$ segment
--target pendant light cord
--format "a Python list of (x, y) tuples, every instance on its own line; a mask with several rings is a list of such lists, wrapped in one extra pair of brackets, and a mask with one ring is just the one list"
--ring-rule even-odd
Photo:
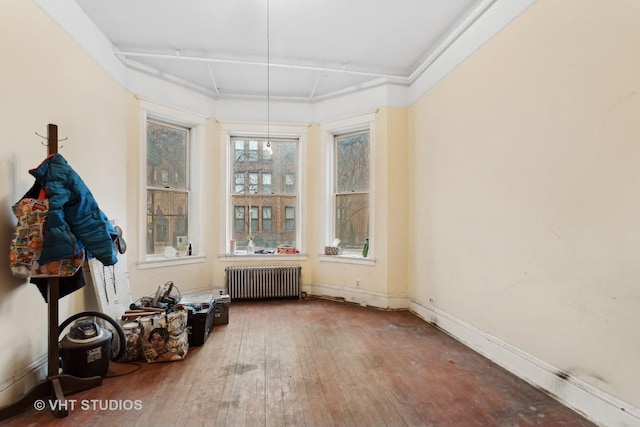
[(266, 19), (267, 27), (267, 147), (271, 147), (270, 134), (270, 7), (269, 0), (267, 0), (267, 21)]

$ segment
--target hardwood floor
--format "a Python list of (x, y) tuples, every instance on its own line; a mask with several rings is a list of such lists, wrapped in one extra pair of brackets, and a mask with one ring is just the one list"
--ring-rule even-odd
[[(45, 425), (53, 426), (411, 426), (594, 426), (584, 418), (459, 343), (409, 312), (377, 310), (339, 302), (310, 298), (306, 300), (282, 300), (259, 302), (232, 302), (229, 309), (229, 325), (217, 325), (203, 346), (190, 348), (185, 361), (145, 365), (133, 373), (105, 379), (103, 385), (67, 397), (76, 404), (65, 418), (56, 419), (51, 411), (30, 409), (2, 423), (13, 426)], [(111, 363), (110, 374), (130, 372), (137, 366)], [(141, 408), (116, 408), (112, 406), (132, 406), (137, 399)]]

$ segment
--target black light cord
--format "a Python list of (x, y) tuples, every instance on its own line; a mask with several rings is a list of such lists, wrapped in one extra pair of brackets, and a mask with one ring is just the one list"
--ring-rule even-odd
[(267, 0), (267, 63), (267, 147), (271, 147), (270, 134), (270, 7), (269, 0)]

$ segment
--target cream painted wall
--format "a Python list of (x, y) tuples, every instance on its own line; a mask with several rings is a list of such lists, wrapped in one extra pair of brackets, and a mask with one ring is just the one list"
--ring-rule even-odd
[[(374, 234), (370, 237), (374, 263), (366, 264), (344, 263), (342, 259), (314, 256), (312, 260), (313, 285), (312, 293), (343, 298), (347, 301), (387, 308), (406, 308), (407, 288), (407, 273), (406, 262), (408, 246), (406, 241), (407, 231), (406, 209), (407, 155), (407, 109), (399, 107), (384, 107), (376, 112), (372, 147), (374, 203), (371, 207), (374, 213)], [(312, 230), (316, 230), (314, 244), (317, 253), (322, 251), (325, 244), (330, 243), (324, 241), (326, 193), (327, 151), (320, 134), (313, 139), (312, 155), (314, 167), (309, 169), (310, 186), (308, 190)]]
[(408, 199), (407, 183), (409, 179), (408, 170), (408, 109), (403, 107), (387, 107), (381, 109), (377, 115), (377, 123), (376, 136), (378, 140), (376, 146), (376, 176), (376, 193), (375, 198), (376, 212), (384, 212), (381, 216), (383, 222), (379, 224), (376, 216), (376, 242), (379, 259), (387, 265), (387, 273), (385, 279), (386, 293), (391, 295), (406, 296), (408, 292), (408, 272), (407, 265), (409, 250), (407, 238), (410, 232), (409, 228), (407, 207)]
[(409, 282), (411, 295), (418, 304), (438, 310), (514, 346), (580, 380), (640, 408), (640, 341), (636, 338), (640, 320), (640, 261), (640, 192), (640, 99), (639, 95), (640, 57), (640, 4), (636, 1), (540, 0), (412, 106), (409, 117), (411, 187), (410, 222), (412, 228)]
[[(406, 294), (416, 303), (444, 312), (618, 398), (640, 407), (637, 362), (640, 346), (632, 337), (640, 323), (637, 308), (640, 297), (634, 280), (638, 275), (637, 220), (640, 209), (637, 197), (639, 147), (634, 143), (640, 133), (637, 78), (640, 65), (637, 51), (639, 6), (634, 0), (540, 1), (411, 107), (383, 107), (376, 113), (375, 178), (375, 265), (326, 262), (319, 254), (325, 244), (325, 175), (320, 125), (310, 124), (307, 136), (305, 190), (307, 202), (304, 214), (308, 258), (302, 261), (305, 289), (327, 291), (355, 302), (406, 306)], [(185, 289), (224, 284), (224, 267), (232, 263), (219, 257), (225, 238), (225, 163), (219, 123), (214, 119), (206, 120), (204, 157), (213, 161), (202, 172), (203, 201), (207, 214), (202, 231), (204, 260), (200, 264), (144, 270), (137, 265), (139, 225), (139, 112), (136, 98), (117, 84), (31, 2), (10, 0), (0, 20), (0, 53), (6, 59), (1, 88), (0, 121), (5, 131), (0, 154), (0, 195), (2, 201), (0, 239), (9, 242), (15, 222), (10, 208), (33, 182), (27, 172), (44, 158), (46, 150), (34, 132), (46, 133), (46, 123), (58, 123), (61, 137), (69, 137), (61, 151), (88, 184), (105, 212), (124, 226), (129, 243), (128, 264), (134, 297), (145, 296), (167, 280), (177, 280)], [(34, 286), (18, 282), (5, 268), (0, 286), (0, 327), (9, 346), (0, 356), (0, 407), (28, 389), (46, 354), (46, 306)], [(95, 305), (91, 293), (83, 290), (61, 299), (61, 319)]]
[[(10, 209), (34, 182), (28, 170), (37, 166), (46, 157), (47, 149), (35, 132), (46, 135), (49, 122), (59, 125), (59, 138), (68, 138), (60, 143), (60, 151), (91, 190), (103, 211), (126, 229), (127, 145), (130, 141), (135, 99), (100, 68), (62, 31), (30, 1), (10, 0), (4, 3), (0, 21), (0, 55), (3, 59), (2, 76), (0, 80), (0, 125), (3, 130), (0, 154), (0, 181), (1, 219), (0, 238), (3, 258), (8, 261), (8, 249), (16, 220)], [(34, 285), (23, 283), (10, 274), (7, 263), (2, 263), (0, 286), (0, 328), (5, 346), (0, 354), (0, 406), (6, 405), (31, 388), (40, 364), (46, 361), (47, 345), (47, 306)], [(98, 308), (86, 288), (61, 299), (59, 304), (61, 320), (87, 308)]]

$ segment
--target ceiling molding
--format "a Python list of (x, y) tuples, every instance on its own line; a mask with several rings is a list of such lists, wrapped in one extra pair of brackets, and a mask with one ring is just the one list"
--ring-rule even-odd
[[(257, 61), (249, 59), (230, 59), (193, 55), (182, 55), (178, 49), (172, 53), (119, 51), (95, 25), (74, 0), (32, 0), (41, 9), (106, 71), (128, 90), (141, 97), (158, 100), (163, 103), (174, 103), (178, 107), (214, 117), (235, 118), (230, 114), (247, 115), (261, 121), (261, 111), (267, 96), (256, 93), (226, 93), (218, 88), (219, 76), (212, 71), (212, 64), (254, 67), (271, 67), (304, 72), (318, 72), (308, 82), (308, 89), (300, 96), (282, 96), (271, 93), (269, 99), (278, 103), (283, 110), (275, 112), (314, 120), (351, 114), (388, 105), (407, 106), (414, 102), (532, 4), (536, 0), (484, 0), (446, 35), (420, 65), (409, 75), (389, 74), (364, 71), (351, 68), (277, 62)], [(203, 71), (209, 84), (205, 87), (136, 61), (143, 58), (199, 62), (208, 66)], [(336, 75), (341, 74), (352, 76), (352, 84), (329, 92), (320, 92), (318, 88), (323, 74)], [(301, 109), (302, 104), (311, 107)]]

